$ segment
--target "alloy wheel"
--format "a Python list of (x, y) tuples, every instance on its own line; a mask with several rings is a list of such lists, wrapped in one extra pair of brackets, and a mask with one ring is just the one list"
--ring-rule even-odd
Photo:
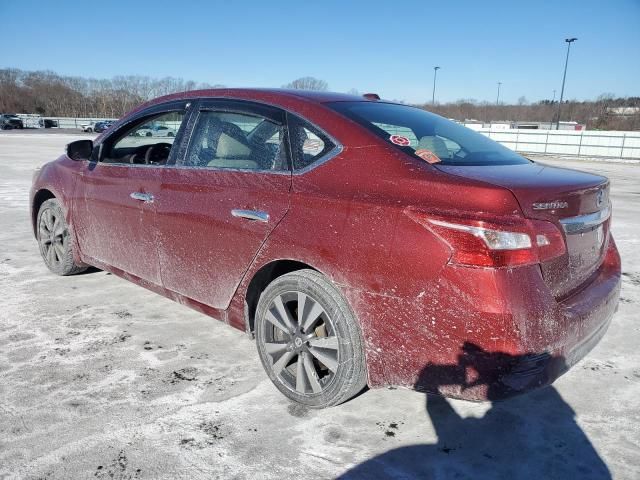
[(64, 260), (66, 236), (66, 228), (64, 222), (60, 216), (50, 208), (48, 208), (42, 212), (39, 224), (39, 239), (44, 258), (51, 267), (55, 267), (61, 264)]
[(278, 295), (273, 299), (266, 312), (265, 318), (268, 323), (264, 340), (264, 348), (271, 361), (271, 368), (276, 377), (289, 389), (299, 394), (308, 395), (320, 394), (331, 384), (339, 367), (340, 351), (338, 338), (332, 320), (323, 307), (317, 300), (302, 292), (289, 292)]

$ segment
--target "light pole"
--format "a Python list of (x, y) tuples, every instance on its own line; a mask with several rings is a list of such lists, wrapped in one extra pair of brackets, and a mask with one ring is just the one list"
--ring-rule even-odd
[(433, 84), (432, 101), (432, 105), (435, 105), (435, 97), (436, 81), (437, 71), (442, 67), (436, 66), (434, 66), (434, 77)]
[(564, 39), (567, 44), (567, 50), (565, 62), (563, 78), (560, 98), (558, 106), (557, 116), (556, 123), (556, 130), (559, 130), (559, 125), (560, 119), (561, 109), (563, 98), (565, 84), (567, 69), (569, 56), (571, 43), (572, 43), (578, 39), (576, 37)]
[(498, 86), (497, 90), (497, 94), (496, 105), (499, 105), (499, 101), (500, 89), (502, 82), (498, 82), (497, 84)]
[[(553, 104), (555, 103), (556, 91), (554, 88), (553, 93), (553, 97), (551, 103), (551, 107), (553, 112)], [(553, 113), (550, 122), (549, 130), (553, 129), (554, 117)]]

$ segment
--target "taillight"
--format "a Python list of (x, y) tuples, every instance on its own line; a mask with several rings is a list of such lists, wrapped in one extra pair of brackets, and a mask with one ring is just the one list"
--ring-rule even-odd
[(414, 220), (432, 232), (446, 243), (453, 251), (448, 263), (487, 267), (508, 267), (540, 263), (565, 254), (565, 245), (563, 235), (554, 224), (546, 221), (510, 218), (508, 222), (503, 224), (490, 221), (443, 217), (409, 210), (405, 212)]
[(542, 263), (560, 256), (564, 254), (566, 250), (564, 237), (560, 230), (551, 222), (539, 220), (527, 220), (533, 236), (534, 234), (537, 242), (535, 242), (538, 260)]

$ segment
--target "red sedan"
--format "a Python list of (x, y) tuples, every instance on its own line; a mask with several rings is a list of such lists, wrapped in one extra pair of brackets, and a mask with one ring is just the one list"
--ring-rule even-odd
[[(95, 141), (81, 140), (68, 145), (66, 153), (36, 173), (30, 198), (33, 227), (46, 266), (59, 275), (78, 273), (90, 265), (104, 269), (254, 335), (262, 363), (275, 386), (290, 399), (315, 408), (334, 405), (353, 397), (365, 387), (402, 386), (474, 400), (504, 397), (549, 384), (583, 356), (602, 338), (618, 305), (621, 260), (610, 232), (609, 182), (605, 177), (536, 164), (479, 134), (419, 108), (382, 101), (376, 95), (356, 96), (295, 91), (226, 89), (189, 92), (156, 99), (134, 110)], [(150, 127), (175, 134), (167, 137), (140, 135)]]

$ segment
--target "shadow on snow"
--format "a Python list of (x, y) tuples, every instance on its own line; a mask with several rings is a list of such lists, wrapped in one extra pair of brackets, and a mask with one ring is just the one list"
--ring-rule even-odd
[[(448, 400), (438, 395), (426, 395), (426, 412), (430, 418), (438, 438), (437, 444), (417, 444), (391, 450), (368, 460), (344, 473), (339, 478), (343, 480), (392, 478), (397, 479), (542, 479), (546, 480), (597, 479), (611, 479), (609, 470), (575, 420), (575, 413), (552, 386), (525, 395), (513, 397), (503, 401), (495, 401), (482, 418), (463, 418), (454, 410)], [(457, 365), (426, 365), (415, 387), (419, 390), (437, 392), (441, 386), (447, 387), (456, 386), (463, 390), (484, 385), (487, 398), (494, 400), (514, 393), (505, 390), (504, 382), (496, 381), (496, 365), (516, 365), (527, 356), (517, 357), (501, 353), (495, 354), (486, 352), (471, 344), (465, 344)], [(547, 361), (556, 365), (551, 368), (564, 369), (564, 358), (552, 358)], [(469, 381), (466, 372), (472, 358), (475, 375), (474, 380)]]

